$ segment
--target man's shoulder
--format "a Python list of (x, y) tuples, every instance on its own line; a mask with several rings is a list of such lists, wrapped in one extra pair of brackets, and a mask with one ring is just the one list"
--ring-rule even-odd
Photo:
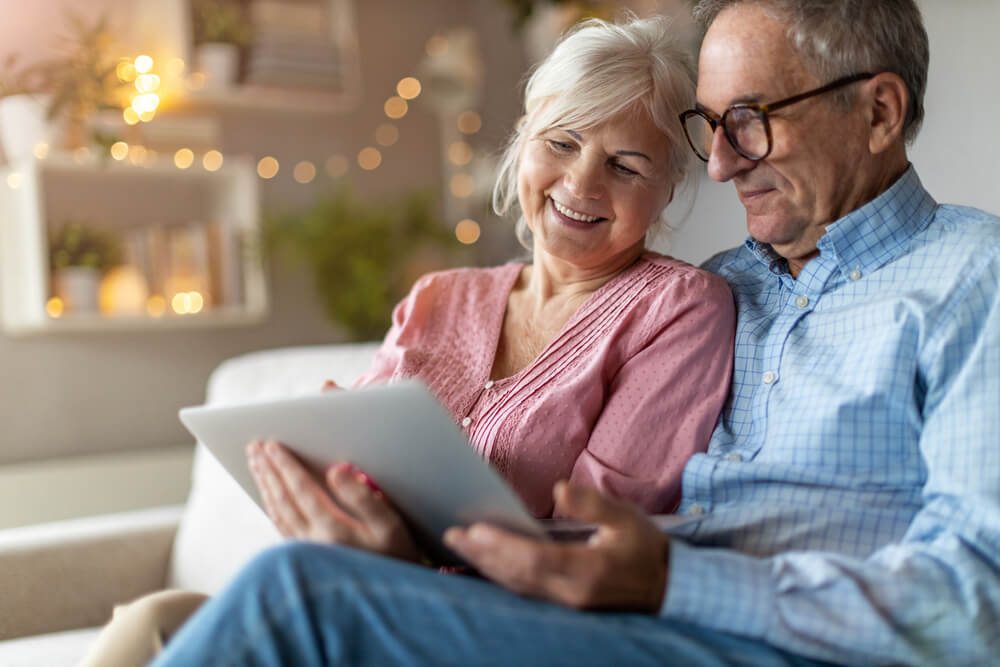
[(979, 209), (963, 206), (944, 204), (938, 206), (932, 223), (919, 235), (921, 243), (930, 253), (947, 255), (957, 268), (965, 270), (972, 264), (990, 262), (1000, 257), (1000, 217)]
[(756, 279), (759, 273), (766, 273), (766, 267), (745, 243), (718, 253), (701, 264), (702, 269), (722, 277), (730, 284)]

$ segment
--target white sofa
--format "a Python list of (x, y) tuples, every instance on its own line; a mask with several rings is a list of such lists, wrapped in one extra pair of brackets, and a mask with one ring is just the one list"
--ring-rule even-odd
[[(167, 587), (214, 593), (255, 553), (279, 539), (272, 525), (221, 467), (200, 445), (195, 452), (191, 494), (184, 505), (0, 531), (0, 667), (66, 667), (76, 664), (116, 604)], [(278, 349), (250, 354), (225, 361), (213, 373), (208, 383), (207, 402), (229, 404), (268, 398), (317, 392), (326, 378), (346, 386), (369, 366), (376, 344), (357, 344)]]

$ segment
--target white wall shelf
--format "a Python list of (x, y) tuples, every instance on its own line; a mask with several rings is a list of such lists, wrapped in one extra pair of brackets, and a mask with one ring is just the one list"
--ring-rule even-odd
[[(16, 335), (65, 332), (110, 331), (244, 325), (261, 321), (267, 312), (267, 294), (260, 248), (260, 217), (256, 175), (251, 161), (227, 155), (221, 168), (213, 172), (197, 166), (179, 170), (168, 155), (147, 158), (141, 166), (111, 159), (52, 153), (44, 159), (26, 159), (9, 166), (0, 173), (0, 312), (4, 331)], [(51, 230), (71, 221), (84, 222), (108, 232), (123, 234), (136, 230), (176, 229), (185, 225), (211, 224), (216, 241), (202, 280), (214, 288), (202, 313), (179, 315), (169, 311), (171, 297), (162, 284), (149, 283), (152, 294), (162, 295), (168, 307), (163, 315), (103, 315), (97, 312), (66, 312), (55, 318), (46, 311), (46, 304), (54, 294), (48, 244)]]

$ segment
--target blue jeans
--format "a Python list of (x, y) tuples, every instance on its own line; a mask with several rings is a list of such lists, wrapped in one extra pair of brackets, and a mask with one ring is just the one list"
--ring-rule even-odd
[(261, 554), (220, 594), (208, 603), (171, 639), (163, 653), (153, 662), (154, 667), (216, 665), (291, 666), (350, 665), (564, 665), (576, 667), (587, 665), (817, 665), (757, 642), (638, 614), (580, 612), (543, 602), (522, 598), (486, 581), (468, 576), (450, 575), (348, 549), (293, 541)]

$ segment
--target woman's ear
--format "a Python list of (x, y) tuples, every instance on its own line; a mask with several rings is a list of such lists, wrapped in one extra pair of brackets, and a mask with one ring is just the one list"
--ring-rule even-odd
[(873, 155), (882, 153), (902, 141), (911, 102), (908, 88), (900, 76), (890, 72), (882, 72), (866, 83), (870, 93), (870, 128), (869, 149)]

